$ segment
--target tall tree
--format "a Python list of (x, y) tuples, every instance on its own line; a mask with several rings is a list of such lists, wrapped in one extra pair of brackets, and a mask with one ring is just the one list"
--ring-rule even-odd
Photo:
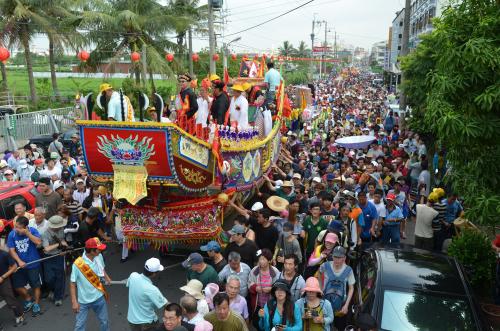
[(4, 44), (11, 46), (16, 46), (20, 45), (23, 49), (28, 73), (28, 78), (30, 90), (31, 103), (36, 104), (38, 100), (35, 83), (33, 75), (33, 64), (31, 56), (30, 42), (35, 33), (52, 30), (50, 22), (46, 17), (44, 11), (47, 7), (46, 1), (28, 0), (0, 0), (0, 16), (2, 20), (0, 24), (0, 38)]
[[(106, 2), (102, 2), (97, 9), (85, 4), (82, 8), (80, 27), (89, 31), (86, 35), (88, 42), (95, 47), (88, 62), (89, 66), (94, 67), (106, 61), (110, 61), (110, 64), (117, 62), (120, 58), (132, 52), (140, 52), (145, 44), (147, 66), (152, 71), (167, 74), (173, 73), (164, 58), (165, 50), (175, 49), (176, 44), (168, 40), (167, 36), (169, 32), (175, 31), (175, 27), (179, 24), (183, 24), (186, 19), (172, 14), (166, 7), (153, 0), (130, 1), (126, 0), (111, 0)], [(140, 84), (140, 65), (135, 63), (134, 68), (136, 82)]]
[(285, 56), (292, 56), (296, 51), (292, 44), (288, 41), (284, 41), (282, 46), (280, 48), (279, 46), (279, 51), (280, 55)]
[(300, 41), (299, 45), (297, 49), (296, 54), (299, 57), (308, 57), (311, 55), (311, 51), (308, 47), (305, 41)]
[(403, 59), (402, 66), (405, 73), (403, 87), (413, 111), (410, 126), (413, 130), (433, 135), (446, 149), (446, 157), (450, 165), (448, 179), (455, 191), (464, 197), (469, 219), (487, 225), (499, 224), (498, 217), (500, 210), (500, 179), (498, 168), (500, 161), (500, 40), (498, 36), (498, 26), (500, 26), (500, 7), (497, 0), (465, 0), (445, 8), (442, 17), (433, 20), (434, 31), (423, 38), (416, 50)]

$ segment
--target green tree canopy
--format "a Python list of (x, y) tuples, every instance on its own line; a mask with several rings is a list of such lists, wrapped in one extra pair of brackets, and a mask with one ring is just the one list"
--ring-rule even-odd
[(500, 212), (500, 54), (500, 40), (498, 30), (500, 23), (500, 8), (498, 0), (464, 0), (449, 6), (443, 12), (442, 17), (432, 20), (435, 28), (431, 34), (423, 37), (416, 50), (403, 59), (404, 80), (403, 87), (413, 111), (409, 126), (415, 131), (433, 136), (446, 150), (450, 168), (448, 176), (454, 190), (464, 198), (469, 219), (482, 224), (499, 224), (498, 216)]

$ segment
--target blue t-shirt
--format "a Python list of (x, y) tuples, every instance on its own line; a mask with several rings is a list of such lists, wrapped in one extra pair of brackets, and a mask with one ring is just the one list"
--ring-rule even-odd
[(463, 210), (461, 204), (457, 201), (455, 200), (454, 202), (450, 204), (448, 203), (448, 199), (443, 199), (442, 201), (446, 206), (446, 211), (445, 218), (446, 222), (451, 223), (457, 218), (459, 213)]
[(372, 226), (373, 221), (377, 219), (378, 219), (378, 214), (377, 210), (375, 206), (372, 202), (368, 201), (367, 200), (367, 204), (364, 206), (359, 205), (362, 210), (363, 214), (364, 221), (365, 223), (362, 229), (361, 237), (365, 238), (369, 238), (370, 236), (370, 232), (369, 232)]
[(277, 87), (280, 85), (281, 81), (281, 75), (276, 69), (272, 68), (265, 74), (265, 78), (264, 82), (269, 84), (269, 91), (276, 91)]
[[(36, 245), (30, 240), (28, 236), (20, 235), (14, 230), (9, 233), (7, 244), (8, 248), (14, 248), (20, 259), (26, 263), (28, 263), (40, 259), (40, 256), (37, 249)], [(28, 227), (31, 234), (39, 238), (41, 237), (39, 232), (34, 227)], [(27, 269), (34, 269), (40, 267), (40, 263), (34, 263), (24, 267)]]

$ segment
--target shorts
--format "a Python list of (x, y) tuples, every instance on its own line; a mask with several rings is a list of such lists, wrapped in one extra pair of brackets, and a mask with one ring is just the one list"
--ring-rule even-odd
[(18, 270), (17, 272), (13, 274), (13, 284), (14, 288), (21, 288), (29, 284), (31, 288), (40, 288), (42, 283), (40, 273), (40, 268), (36, 268), (28, 269), (23, 268)]

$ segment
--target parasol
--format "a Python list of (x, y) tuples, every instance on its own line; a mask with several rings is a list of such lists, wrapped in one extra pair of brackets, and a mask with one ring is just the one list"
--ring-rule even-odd
[(366, 147), (373, 143), (376, 139), (376, 137), (368, 135), (362, 135), (358, 136), (352, 136), (340, 138), (334, 141), (339, 146), (351, 149), (361, 149)]

